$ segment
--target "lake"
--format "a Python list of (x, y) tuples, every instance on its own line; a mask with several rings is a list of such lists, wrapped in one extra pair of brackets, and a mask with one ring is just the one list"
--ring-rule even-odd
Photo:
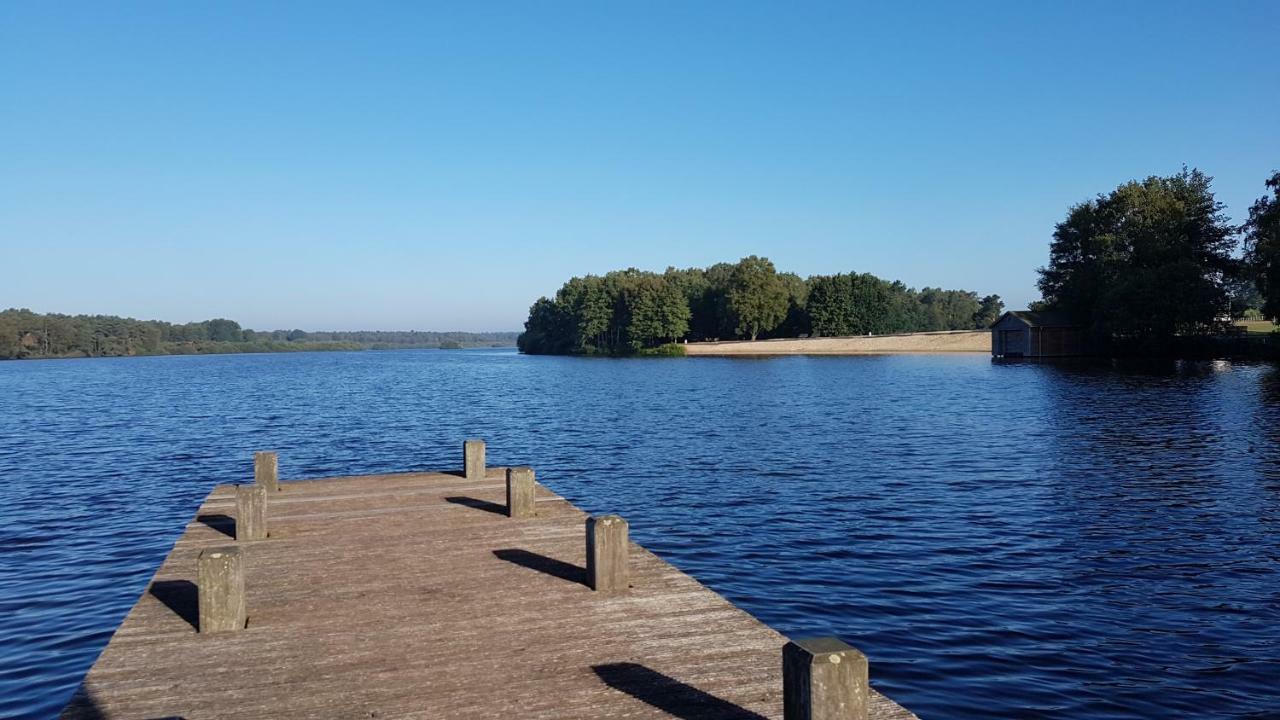
[(134, 358), (0, 363), (0, 683), (0, 718), (47, 718), (57, 714), (214, 483), (251, 480), (253, 450), (277, 449), (282, 479), (458, 467), (464, 437), (486, 438), (490, 465), (531, 464), (542, 482), (590, 512), (620, 512), (638, 541), (787, 635), (837, 634), (871, 657), (873, 684), (924, 718), (1009, 718), (1278, 717), (1280, 708), (1280, 368), (1262, 364), (1166, 362), (1148, 366), (1001, 364), (981, 355), (736, 359), (599, 359), (520, 356), (510, 349)]

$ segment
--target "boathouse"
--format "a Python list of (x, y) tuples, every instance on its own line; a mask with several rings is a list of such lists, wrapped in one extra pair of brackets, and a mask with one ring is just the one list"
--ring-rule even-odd
[(1029, 311), (1007, 311), (990, 327), (992, 335), (992, 353), (994, 357), (1014, 358), (1027, 357), (1061, 357), (1085, 355), (1084, 329), (1062, 313)]

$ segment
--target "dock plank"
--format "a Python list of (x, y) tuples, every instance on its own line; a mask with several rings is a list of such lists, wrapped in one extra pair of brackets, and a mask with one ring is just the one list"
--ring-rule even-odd
[[(480, 718), (516, 715), (522, 718), (781, 718), (781, 648), (787, 639), (644, 548), (631, 543), (631, 591), (610, 596), (592, 592), (585, 583), (584, 512), (539, 485), (534, 518), (511, 519), (502, 514), (506, 493), (501, 469), (490, 469), (487, 477), (470, 480), (446, 473), (413, 473), (288, 482), (269, 499), (268, 540), (238, 543), (245, 558), (248, 623), (244, 631), (215, 634), (196, 633), (195, 566), (201, 549), (234, 544), (234, 485), (212, 490), (61, 716), (67, 720), (114, 718)], [(911, 713), (873, 691), (871, 717), (884, 720), (915, 718)]]

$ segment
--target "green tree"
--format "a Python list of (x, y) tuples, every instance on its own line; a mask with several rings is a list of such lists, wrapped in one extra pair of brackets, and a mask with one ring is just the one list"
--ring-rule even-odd
[(1249, 255), (1246, 254), (1245, 264), (1241, 268), (1239, 272), (1225, 279), (1225, 286), (1230, 304), (1231, 318), (1242, 318), (1247, 311), (1254, 310), (1261, 320), (1261, 309), (1265, 302), (1259, 288), (1255, 275), (1256, 271), (1249, 262)]
[(938, 331), (972, 329), (975, 317), (979, 311), (980, 305), (977, 294), (971, 291), (953, 290), (926, 287), (919, 292), (918, 297), (921, 306), (924, 322), (923, 330)]
[(525, 332), (517, 337), (517, 346), (521, 352), (532, 354), (557, 354), (569, 352), (568, 332), (570, 317), (554, 300), (544, 297), (538, 299), (531, 307), (528, 319), (525, 324)]
[(208, 339), (215, 342), (239, 342), (243, 339), (242, 331), (238, 323), (234, 321), (225, 319), (213, 319), (205, 322), (206, 332)]
[(1245, 234), (1245, 259), (1262, 299), (1261, 313), (1266, 317), (1273, 319), (1280, 318), (1280, 172), (1276, 172), (1266, 182), (1266, 186), (1272, 193), (1259, 198), (1252, 206), (1248, 220), (1242, 228)]
[(22, 351), (21, 336), (17, 311), (11, 310), (0, 312), (0, 359), (11, 359), (19, 357)]
[(574, 336), (568, 341), (574, 352), (588, 351), (606, 346), (609, 327), (613, 312), (613, 301), (602, 277), (589, 275), (584, 278), (573, 277), (558, 291), (556, 301), (568, 313)]
[(754, 341), (761, 332), (766, 332), (779, 325), (786, 316), (788, 305), (788, 294), (771, 261), (754, 255), (741, 259), (732, 271), (726, 296), (728, 308), (735, 322), (735, 333), (745, 334)]
[(1238, 241), (1211, 189), (1211, 178), (1196, 170), (1184, 169), (1180, 174), (1125, 183), (1112, 192), (1071, 208), (1066, 219), (1055, 227), (1048, 266), (1039, 269), (1039, 287), (1048, 307), (1066, 312), (1101, 335), (1115, 337), (1156, 338), (1208, 330), (1228, 306), (1224, 281), (1236, 268), (1232, 253)]
[(727, 296), (733, 271), (735, 266), (727, 263), (716, 263), (702, 272), (702, 282), (686, 281), (679, 284), (686, 289), (691, 311), (690, 334), (697, 339), (711, 339), (731, 337), (735, 334), (735, 323), (728, 306)]
[(852, 334), (852, 314), (851, 310), (852, 304), (851, 288), (842, 274), (831, 276), (816, 276), (809, 278), (809, 286), (810, 290), (807, 303), (807, 312), (812, 335), (832, 337)]
[(685, 298), (678, 288), (664, 281), (662, 277), (651, 274), (646, 274), (632, 279), (623, 294), (627, 323), (625, 333), (629, 350), (635, 351), (660, 344), (667, 341), (673, 342), (688, 332), (689, 309)]
[(923, 329), (925, 322), (924, 315), (918, 292), (899, 281), (895, 281), (889, 284), (888, 332), (896, 333), (911, 332)]
[(844, 273), (831, 276), (818, 276), (810, 279), (810, 292), (807, 309), (813, 334), (820, 336), (836, 336), (882, 334), (897, 330), (895, 319), (896, 286), (868, 273)]
[(976, 329), (983, 329), (987, 328), (1000, 318), (1003, 313), (1004, 305), (999, 295), (992, 294), (984, 297), (980, 301), (978, 310), (973, 316), (973, 327)]
[(778, 337), (797, 337), (811, 332), (807, 310), (807, 305), (810, 286), (804, 279), (794, 273), (779, 273), (779, 277), (787, 293), (788, 305), (785, 317), (781, 324), (772, 331), (771, 335)]

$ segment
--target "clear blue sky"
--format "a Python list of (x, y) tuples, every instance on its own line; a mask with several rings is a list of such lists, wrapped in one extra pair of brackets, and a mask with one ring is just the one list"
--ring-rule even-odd
[(1280, 161), (1280, 2), (1050, 2), (907, 4), (692, 2), (346, 3), (0, 2), (0, 305), (188, 321), (224, 315), (256, 328), (518, 330), (530, 303), (571, 276), (625, 267), (700, 266), (758, 253), (801, 275), (857, 270), (909, 283), (996, 292), (1017, 307), (1036, 297), (1034, 269), (1045, 262), (1051, 229), (1071, 205), (1134, 177), (1200, 166), (1238, 221)]

